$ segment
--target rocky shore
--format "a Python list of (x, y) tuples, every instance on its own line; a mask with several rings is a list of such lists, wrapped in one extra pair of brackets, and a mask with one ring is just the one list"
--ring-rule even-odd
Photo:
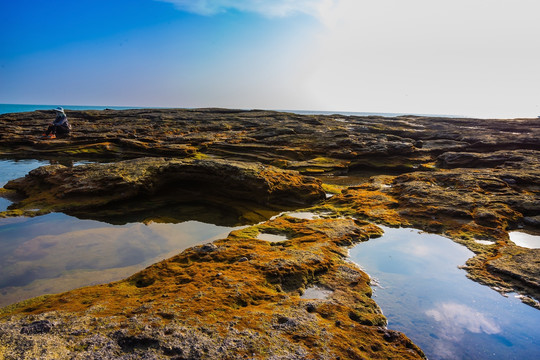
[[(39, 136), (53, 114), (45, 111), (0, 115), (0, 156), (4, 158), (40, 158), (59, 163), (34, 170), (25, 177), (8, 182), (0, 194), (16, 201), (1, 216), (36, 216), (54, 211), (116, 223), (127, 221), (185, 221), (173, 206), (196, 199), (229, 209), (234, 224), (258, 224), (231, 233), (228, 238), (186, 251), (118, 282), (28, 300), (0, 310), (0, 352), (7, 360), (29, 354), (27, 358), (213, 358), (298, 359), (423, 358), (421, 350), (402, 334), (385, 328), (385, 319), (372, 299), (368, 276), (346, 260), (346, 247), (382, 233), (373, 223), (412, 227), (445, 235), (476, 253), (465, 265), (469, 277), (503, 292), (518, 291), (528, 304), (538, 307), (540, 296), (540, 250), (518, 247), (509, 240), (508, 231), (518, 229), (538, 235), (540, 231), (540, 121), (536, 119), (461, 119), (409, 116), (392, 118), (344, 116), (302, 115), (256, 110), (198, 109), (67, 111), (75, 130), (69, 137), (45, 141)], [(298, 219), (276, 213), (293, 208), (322, 213), (324, 219)], [(282, 234), (287, 240), (272, 242), (257, 239), (258, 233)], [(323, 298), (301, 298), (306, 289), (319, 289)], [(71, 161), (92, 160), (94, 164), (71, 166)]]

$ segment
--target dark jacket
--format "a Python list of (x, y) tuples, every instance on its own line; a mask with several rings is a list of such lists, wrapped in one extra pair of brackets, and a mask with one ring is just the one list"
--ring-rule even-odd
[(55, 126), (61, 126), (67, 129), (71, 129), (71, 125), (68, 122), (67, 117), (64, 113), (58, 112), (56, 117), (52, 124)]

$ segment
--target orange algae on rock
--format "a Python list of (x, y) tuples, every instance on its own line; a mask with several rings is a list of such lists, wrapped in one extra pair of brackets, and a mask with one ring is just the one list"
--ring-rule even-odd
[[(15, 333), (19, 325), (34, 320), (54, 317), (56, 324), (45, 338), (53, 340), (69, 354), (94, 355), (110, 358), (126, 353), (151, 353), (158, 358), (167, 358), (171, 351), (177, 355), (197, 354), (198, 358), (240, 358), (244, 356), (263, 360), (272, 356), (286, 359), (301, 358), (333, 359), (338, 358), (384, 358), (411, 359), (424, 358), (423, 353), (405, 335), (384, 328), (386, 320), (371, 297), (370, 278), (347, 260), (343, 247), (381, 234), (379, 227), (350, 219), (326, 219), (308, 220), (282, 216), (256, 226), (232, 232), (228, 238), (189, 249), (178, 255), (153, 265), (123, 281), (80, 289), (23, 302), (3, 309), (0, 313), (4, 335), (0, 335), (0, 344), (6, 344), (6, 338), (15, 349), (24, 339), (24, 335)], [(289, 234), (290, 240), (278, 243), (270, 243), (253, 237), (257, 232), (270, 229)], [(306, 299), (299, 296), (312, 284), (325, 289), (331, 294), (325, 299)], [(109, 350), (80, 349), (81, 345), (98, 336), (109, 344)], [(48, 342), (37, 340), (36, 349), (43, 349)], [(83, 328), (85, 332), (77, 336), (65, 336)]]
[[(442, 170), (435, 172), (417, 172), (394, 176), (376, 176), (359, 186), (349, 187), (333, 197), (320, 207), (358, 218), (382, 223), (392, 226), (411, 226), (431, 232), (440, 233), (467, 247), (477, 255), (473, 258), (469, 259), (464, 267), (468, 272), (470, 278), (504, 292), (517, 291), (540, 299), (540, 284), (528, 280), (540, 276), (540, 263), (533, 261), (535, 249), (515, 249), (515, 245), (508, 241), (508, 231), (523, 222), (524, 214), (534, 214), (540, 207), (535, 190), (540, 182), (540, 173), (537, 169), (528, 174), (524, 174), (519, 170), (501, 168), (496, 170), (474, 169)], [(526, 254), (520, 257), (527, 265), (518, 266), (509, 254), (517, 251)], [(477, 240), (488, 240), (494, 243), (489, 245), (479, 243)]]

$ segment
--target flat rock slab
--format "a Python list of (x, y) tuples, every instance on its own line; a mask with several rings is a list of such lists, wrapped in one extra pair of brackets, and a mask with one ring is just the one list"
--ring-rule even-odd
[[(437, 156), (446, 152), (486, 152), (516, 150), (540, 150), (540, 122), (536, 119), (484, 119), (405, 116), (396, 117), (325, 115), (306, 115), (260, 110), (202, 109), (131, 109), (133, 110), (65, 111), (74, 129), (69, 137), (43, 141), (41, 135), (54, 116), (53, 111), (40, 111), (0, 115), (0, 157), (23, 157), (128, 158), (147, 156), (168, 156), (182, 158), (201, 153), (225, 158), (266, 163), (309, 171), (317, 170), (326, 171), (357, 167), (390, 168), (411, 171), (416, 166), (421, 166), (436, 160)], [(505, 158), (472, 159), (453, 155), (442, 157), (440, 161), (449, 166), (474, 163), (497, 164)], [(515, 159), (523, 155), (509, 155)]]

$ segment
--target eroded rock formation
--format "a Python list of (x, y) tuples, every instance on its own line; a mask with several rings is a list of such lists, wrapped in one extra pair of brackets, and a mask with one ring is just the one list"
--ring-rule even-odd
[[(191, 201), (213, 201), (234, 210), (234, 205), (240, 202), (250, 202), (266, 209), (294, 206), (301, 207), (325, 199), (325, 193), (320, 180), (310, 177), (301, 175), (296, 172), (256, 163), (247, 163), (214, 159), (171, 159), (146, 157), (103, 164), (92, 164), (70, 167), (59, 165), (44, 166), (30, 172), (26, 177), (10, 181), (5, 186), (5, 190), (11, 190), (24, 195), (24, 199), (11, 206), (4, 216), (10, 216), (42, 214), (54, 211), (61, 211), (71, 214), (109, 220), (116, 215), (125, 217), (132, 213), (141, 213)], [(238, 221), (243, 217), (248, 215), (240, 214)]]
[[(52, 114), (46, 111), (0, 115), (0, 156), (11, 158), (43, 158), (61, 162), (89, 159), (109, 162), (74, 167), (55, 165), (34, 170), (25, 178), (12, 181), (0, 193), (17, 201), (2, 216), (35, 215), (58, 210), (81, 217), (116, 219), (127, 216), (136, 221), (146, 221), (145, 212), (196, 199), (227, 207), (234, 215), (231, 223), (263, 223), (233, 233), (226, 239), (189, 250), (119, 282), (33, 299), (3, 309), (0, 315), (0, 350), (15, 359), (23, 347), (35, 355), (45, 350), (58, 357), (69, 356), (115, 358), (130, 353), (159, 357), (202, 358), (226, 358), (232, 354), (256, 358), (293, 359), (300, 358), (420, 358), (423, 353), (403, 335), (384, 328), (385, 320), (372, 299), (367, 275), (345, 261), (346, 247), (381, 232), (367, 221), (395, 226), (409, 226), (444, 234), (477, 254), (465, 264), (471, 278), (502, 291), (517, 291), (529, 296), (526, 303), (538, 307), (540, 296), (538, 250), (518, 247), (509, 240), (508, 231), (518, 229), (540, 234), (540, 121), (536, 119), (461, 119), (407, 116), (393, 118), (346, 116), (300, 115), (276, 112), (215, 109), (66, 111), (75, 129), (67, 139), (43, 140), (39, 136)], [(327, 220), (302, 220), (284, 216), (267, 220), (287, 206), (325, 212)], [(309, 286), (319, 286), (331, 294), (325, 299), (303, 299), (298, 296)], [(259, 232), (286, 235), (289, 241), (270, 243), (255, 239)], [(244, 201), (258, 204), (246, 214)], [(154, 210), (167, 221), (183, 221)], [(317, 175), (322, 182), (299, 174)], [(325, 200), (323, 189), (335, 195)]]

